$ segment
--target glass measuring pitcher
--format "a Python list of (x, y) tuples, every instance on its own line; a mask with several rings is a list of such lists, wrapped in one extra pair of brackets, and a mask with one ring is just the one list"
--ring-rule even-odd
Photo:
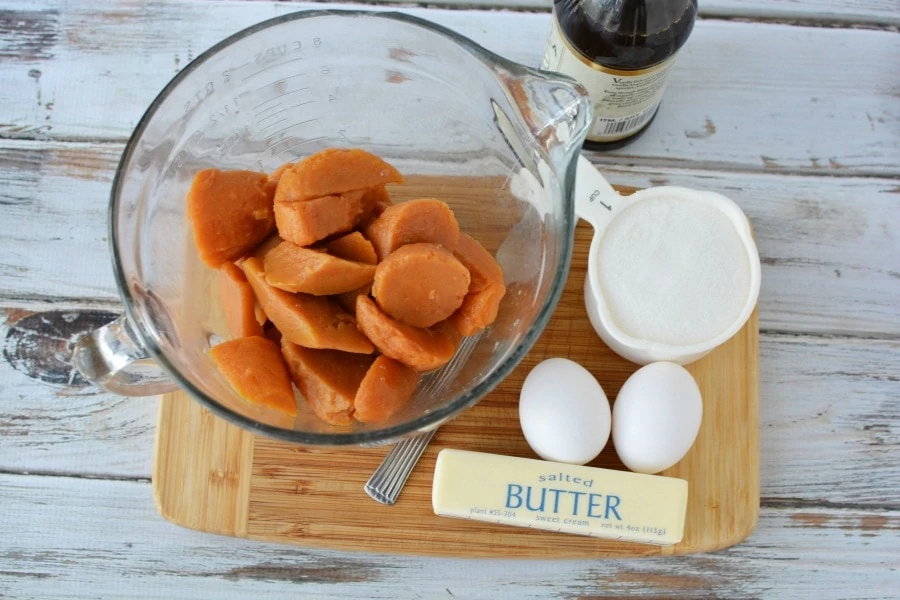
[[(385, 441), (432, 429), (476, 402), (508, 375), (535, 342), (558, 300), (568, 269), (575, 221), (573, 206), (574, 161), (590, 122), (591, 106), (583, 89), (571, 80), (509, 62), (453, 32), (423, 20), (395, 13), (316, 11), (291, 14), (255, 25), (217, 44), (192, 62), (161, 92), (140, 121), (125, 150), (113, 184), (110, 211), (111, 243), (116, 280), (125, 306), (125, 316), (79, 341), (74, 361), (87, 380), (122, 395), (149, 395), (181, 388), (214, 413), (244, 427), (290, 441), (308, 444), (355, 444)], [(390, 189), (395, 201), (432, 196), (448, 202), (464, 230), (495, 254), (504, 271), (508, 290), (495, 323), (448, 366), (426, 377), (410, 404), (384, 424), (335, 427), (322, 422), (301, 404), (296, 419), (241, 400), (217, 371), (208, 354), (209, 347), (229, 338), (219, 301), (217, 273), (200, 263), (187, 219), (185, 198), (195, 172), (208, 168), (267, 171), (329, 147), (360, 147), (379, 155), (399, 169), (409, 183)]]

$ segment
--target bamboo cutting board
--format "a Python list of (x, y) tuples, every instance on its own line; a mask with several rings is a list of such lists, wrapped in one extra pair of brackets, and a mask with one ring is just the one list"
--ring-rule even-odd
[[(362, 487), (387, 452), (388, 448), (308, 449), (254, 435), (216, 417), (182, 393), (166, 395), (161, 402), (153, 480), (154, 499), (164, 518), (189, 528), (257, 540), (345, 550), (464, 557), (634, 557), (711, 551), (737, 543), (754, 529), (759, 510), (758, 325), (757, 312), (734, 338), (688, 368), (699, 384), (704, 400), (704, 416), (697, 440), (686, 457), (662, 474), (687, 479), (689, 495), (684, 541), (674, 546), (662, 547), (526, 529), (434, 516), (431, 505), (431, 484), (437, 452), (446, 447), (536, 458), (521, 434), (517, 411), (518, 394), (526, 373), (542, 359), (566, 356), (590, 369), (612, 400), (636, 366), (613, 354), (593, 332), (583, 306), (583, 288), (591, 230), (583, 221), (577, 228), (572, 267), (561, 301), (542, 337), (516, 370), (487, 397), (438, 431), (394, 506), (383, 506), (368, 498)], [(610, 445), (590, 466), (624, 469)]]

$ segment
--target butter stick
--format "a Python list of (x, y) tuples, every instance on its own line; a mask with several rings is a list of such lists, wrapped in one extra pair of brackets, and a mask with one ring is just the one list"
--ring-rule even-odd
[(683, 538), (688, 488), (687, 482), (681, 479), (452, 449), (446, 449), (438, 453), (432, 491), (433, 510), (439, 515), (611, 539), (661, 545), (675, 544)]

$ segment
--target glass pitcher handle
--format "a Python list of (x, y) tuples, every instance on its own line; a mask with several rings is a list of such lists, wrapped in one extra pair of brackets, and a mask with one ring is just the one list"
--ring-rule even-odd
[(593, 117), (593, 106), (586, 90), (576, 81), (558, 73), (541, 72), (504, 61), (493, 68), (498, 78), (506, 88), (510, 98), (517, 106), (524, 121), (536, 142), (544, 149), (551, 160), (556, 171), (561, 175), (565, 174), (582, 145)]
[(114, 321), (93, 331), (79, 340), (75, 345), (72, 361), (83, 377), (98, 387), (115, 394), (127, 396), (147, 396), (156, 395), (177, 390), (178, 386), (142, 346), (126, 317), (122, 316)]

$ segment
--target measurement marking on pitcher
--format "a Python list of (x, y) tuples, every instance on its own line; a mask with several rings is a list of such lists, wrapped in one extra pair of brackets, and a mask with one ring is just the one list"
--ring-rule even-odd
[(263, 118), (263, 114), (271, 110), (282, 107), (284, 105), (280, 102), (276, 102), (276, 103), (266, 108), (259, 112), (254, 115), (258, 121)]
[[(286, 92), (268, 99), (261, 102), (257, 105), (253, 107), (253, 110), (256, 110), (260, 107), (270, 102), (291, 94), (310, 89), (310, 86), (306, 86), (298, 89)], [(260, 112), (260, 114), (271, 108), (269, 107)]]
[(267, 141), (271, 140), (271, 139), (280, 134), (292, 128), (308, 123), (314, 122), (318, 120), (317, 118), (313, 118), (307, 120), (298, 122), (283, 128), (267, 136)]
[(252, 78), (265, 72), (271, 69), (275, 68), (298, 61), (305, 60), (305, 56), (292, 59), (267, 66), (262, 69), (243, 78), (241, 82), (245, 82)]
[[(266, 139), (267, 145), (267, 149), (271, 152), (274, 148), (280, 144), (291, 141), (291, 140), (300, 139), (293, 135), (287, 137), (283, 139), (273, 142), (271, 141), (274, 135)], [(303, 122), (295, 125), (298, 125), (319, 120), (315, 118)], [(282, 133), (291, 127), (288, 127), (278, 133)]]
[[(283, 153), (297, 148), (303, 145), (323, 140), (326, 136), (319, 136), (319, 137), (307, 139), (295, 145), (287, 147), (283, 149), (278, 152), (271, 155), (273, 157), (277, 156)], [(287, 141), (298, 138), (290, 138), (282, 141)]]
[(264, 86), (263, 86), (258, 89), (262, 89), (262, 87), (270, 87), (284, 82), (290, 79), (307, 75), (304, 71), (303, 73), (300, 73), (282, 78)]
[(245, 63), (227, 68), (222, 71), (223, 81), (224, 83), (228, 83), (232, 79), (232, 74), (236, 72), (245, 67), (249, 66), (250, 62), (245, 62)]
[(261, 129), (261, 133), (262, 133), (267, 129), (271, 127), (275, 126), (287, 120), (286, 116), (266, 126)]
[(292, 109), (302, 106), (314, 103), (316, 100), (311, 100), (303, 102), (297, 104), (286, 107), (280, 110), (261, 118), (257, 122), (258, 124), (265, 120), (278, 115)]

